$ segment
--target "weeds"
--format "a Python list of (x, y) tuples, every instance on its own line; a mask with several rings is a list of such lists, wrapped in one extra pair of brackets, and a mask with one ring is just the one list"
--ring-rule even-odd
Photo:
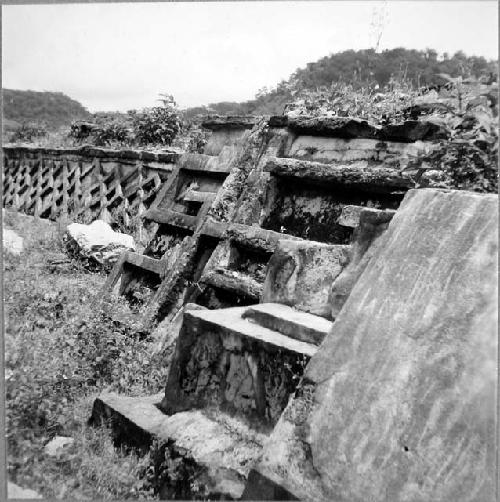
[[(137, 483), (138, 473), (146, 461), (113, 449), (109, 435), (104, 431), (89, 430), (85, 424), (93, 398), (104, 389), (132, 395), (158, 392), (163, 387), (167, 369), (162, 364), (161, 355), (151, 356), (155, 343), (148, 333), (140, 330), (134, 316), (122, 299), (108, 298), (99, 309), (92, 309), (91, 302), (102, 286), (105, 276), (76, 270), (69, 272), (50, 265), (46, 253), (63, 255), (60, 237), (56, 226), (6, 212), (5, 222), (25, 238), (25, 251), (19, 256), (6, 255), (4, 259), (5, 331), (6, 402), (8, 469), (11, 479), (51, 497), (94, 498), (136, 498), (149, 495), (148, 489)], [(71, 436), (76, 440), (67, 456), (60, 460), (49, 458), (43, 453), (43, 446), (55, 435)]]

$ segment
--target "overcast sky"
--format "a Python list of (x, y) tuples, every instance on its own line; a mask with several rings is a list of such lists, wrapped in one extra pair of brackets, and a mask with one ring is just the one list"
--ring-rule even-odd
[(372, 26), (375, 19), (383, 18), (380, 49), (402, 47), (419, 49), (434, 48), (440, 53), (462, 50), (468, 55), (484, 56), (488, 59), (498, 59), (498, 12), (497, 1), (379, 1), (319, 2), (128, 3), (61, 5), (2, 6), (2, 83), (5, 88), (60, 91), (79, 101), (90, 110), (125, 110), (154, 105), (159, 92), (172, 93), (181, 107), (187, 107), (219, 101), (250, 100), (261, 87), (275, 85), (298, 68), (329, 54), (349, 49), (374, 48), (377, 32)]

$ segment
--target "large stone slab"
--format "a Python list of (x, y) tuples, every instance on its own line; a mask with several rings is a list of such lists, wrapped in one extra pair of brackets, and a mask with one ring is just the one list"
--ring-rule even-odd
[(328, 299), (330, 287), (333, 281), (340, 273), (349, 260), (349, 246), (332, 245), (311, 241), (301, 241), (283, 240), (278, 243), (275, 252), (270, 259), (262, 297), (262, 303), (279, 303), (295, 307), (300, 310), (324, 317), (330, 317), (331, 308)]
[(265, 449), (258, 471), (261, 481), (257, 490), (248, 484), (244, 499), (261, 499), (266, 495), (261, 480), (266, 477), (271, 487), (277, 484), (301, 499), (332, 501), (447, 501), (490, 501), (495, 499), (497, 350), (497, 280), (498, 217), (497, 196), (431, 189), (410, 191), (382, 237), (374, 255), (359, 278), (330, 333), (306, 369), (304, 384), (282, 415)]

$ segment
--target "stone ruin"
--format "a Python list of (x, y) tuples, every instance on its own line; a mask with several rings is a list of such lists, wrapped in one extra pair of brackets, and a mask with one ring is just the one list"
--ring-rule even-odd
[(497, 196), (437, 189), (438, 172), (428, 171), (417, 180), (404, 167), (409, 159), (433, 148), (434, 141), (447, 135), (437, 124), (411, 121), (398, 126), (374, 126), (355, 119), (287, 117), (211, 117), (203, 123), (212, 132), (203, 154), (181, 154), (142, 216), (151, 238), (142, 253), (125, 252), (109, 275), (102, 294), (119, 294), (131, 298), (138, 287), (151, 292), (139, 311), (143, 324), (164, 342), (176, 342), (164, 393), (139, 398), (103, 393), (94, 404), (90, 423), (110, 422), (116, 444), (147, 451), (156, 439), (162, 444), (154, 459), (155, 489), (163, 499), (379, 501), (492, 500), (495, 488), (495, 449), (497, 361)]

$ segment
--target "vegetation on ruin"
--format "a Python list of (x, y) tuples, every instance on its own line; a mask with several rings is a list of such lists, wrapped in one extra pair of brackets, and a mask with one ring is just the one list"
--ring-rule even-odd
[(220, 103), (180, 111), (171, 95), (161, 95), (161, 106), (123, 113), (97, 113), (84, 121), (75, 122), (68, 133), (57, 137), (34, 124), (24, 125), (10, 137), (10, 141), (29, 142), (40, 145), (69, 146), (87, 144), (109, 147), (174, 148), (190, 152), (202, 152), (209, 133), (199, 125), (199, 114), (215, 113), (224, 114), (281, 114), (361, 118), (377, 124), (398, 123), (411, 119), (434, 121), (444, 125), (449, 133), (449, 139), (441, 141), (429, 154), (413, 159), (405, 167), (419, 185), (425, 186), (425, 177), (431, 175), (442, 187), (488, 192), (497, 192), (498, 136), (498, 97), (497, 64), (481, 57), (467, 56), (461, 51), (453, 55), (439, 55), (432, 49), (421, 51), (398, 48), (379, 52), (372, 50), (348, 51), (328, 56), (297, 70), (273, 89), (261, 89), (254, 100), (243, 103)]
[(255, 99), (242, 103), (228, 102), (212, 103), (206, 107), (198, 107), (186, 110), (189, 116), (206, 113), (231, 114), (281, 114), (287, 103), (293, 101), (297, 92), (314, 91), (342, 81), (351, 84), (356, 89), (372, 86), (382, 90), (404, 73), (412, 89), (438, 87), (446, 83), (438, 74), (444, 73), (454, 77), (460, 76), (477, 78), (482, 75), (497, 74), (497, 62), (489, 61), (482, 57), (468, 56), (460, 51), (452, 55), (446, 54), (439, 55), (434, 49), (420, 50), (396, 48), (377, 52), (373, 49), (353, 51), (349, 50), (323, 57), (315, 62), (308, 63), (305, 68), (299, 68), (287, 79), (281, 81), (275, 88), (262, 88), (256, 95)]
[[(122, 299), (107, 299), (99, 309), (91, 304), (106, 279), (103, 274), (89, 272), (63, 254), (61, 231), (54, 231), (55, 224), (38, 224), (28, 217), (12, 213), (4, 213), (4, 224), (24, 236), (26, 249), (20, 256), (4, 255), (6, 404), (8, 464), (9, 480), (40, 492), (47, 498), (104, 499), (146, 498), (152, 495), (145, 473), (149, 460), (148, 454), (142, 458), (123, 450), (115, 450), (108, 430), (91, 428), (86, 425), (94, 398), (102, 391), (107, 390), (133, 395), (149, 394), (161, 391), (166, 377), (165, 354), (154, 355), (155, 341), (138, 327), (132, 312)], [(48, 457), (43, 450), (46, 443), (56, 435), (69, 436), (75, 440), (60, 457)]]

